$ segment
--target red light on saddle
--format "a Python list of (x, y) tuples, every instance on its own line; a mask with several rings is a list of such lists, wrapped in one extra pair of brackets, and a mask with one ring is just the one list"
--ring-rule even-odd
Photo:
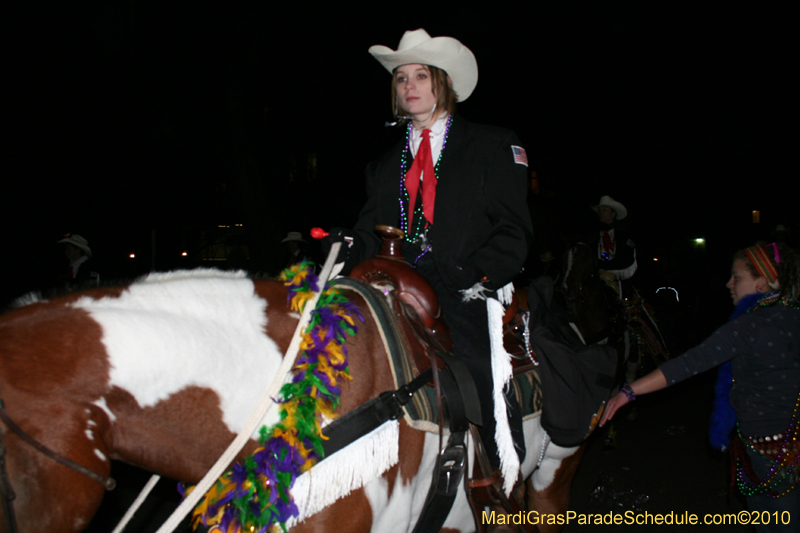
[(312, 238), (317, 239), (321, 239), (329, 235), (330, 234), (321, 228), (317, 227), (310, 229), (310, 234)]

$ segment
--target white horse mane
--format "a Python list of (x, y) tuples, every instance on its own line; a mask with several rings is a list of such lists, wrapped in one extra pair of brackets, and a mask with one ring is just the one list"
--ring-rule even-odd
[(33, 291), (28, 293), (13, 300), (10, 306), (11, 309), (15, 309), (20, 308), (36, 303), (42, 302), (46, 302), (48, 300), (42, 296), (41, 292), (37, 291)]
[(190, 270), (178, 270), (166, 272), (155, 272), (145, 275), (134, 283), (137, 284), (145, 284), (194, 279), (200, 280), (207, 279), (240, 279), (249, 277), (245, 271), (241, 270), (231, 271), (221, 270), (214, 268), (198, 268)]

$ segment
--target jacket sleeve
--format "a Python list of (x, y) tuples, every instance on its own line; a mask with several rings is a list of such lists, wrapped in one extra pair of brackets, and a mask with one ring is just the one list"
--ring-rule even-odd
[(738, 353), (746, 353), (748, 348), (744, 335), (738, 335), (736, 331), (739, 326), (740, 322), (733, 321), (722, 326), (703, 342), (680, 356), (663, 363), (660, 367), (669, 385), (676, 383), (715, 367), (731, 359)]
[(527, 203), (527, 166), (516, 161), (512, 147), (520, 147), (519, 141), (513, 132), (508, 131), (494, 147), (489, 157), (489, 164), (485, 170), (483, 194), (487, 197), (486, 213), (491, 225), (491, 230), (488, 236), (469, 258), (487, 277), (489, 288), (496, 289), (506, 285), (519, 273), (526, 259), (532, 235), (532, 225)]
[(375, 256), (380, 249), (381, 242), (374, 230), (375, 226), (379, 224), (394, 226), (398, 224), (399, 209), (396, 194), (392, 194), (393, 187), (384, 182), (386, 174), (380, 170), (383, 166), (389, 164), (386, 159), (370, 162), (366, 170), (366, 186), (367, 200), (359, 215), (358, 220), (354, 228), (354, 248), (345, 267), (346, 273), (362, 260)]

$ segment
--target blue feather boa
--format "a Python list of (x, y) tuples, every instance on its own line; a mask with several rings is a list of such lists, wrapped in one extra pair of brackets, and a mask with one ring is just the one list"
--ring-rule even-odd
[[(733, 384), (730, 360), (719, 367), (715, 389), (715, 396), (712, 412), (709, 423), (709, 443), (716, 450), (725, 451), (730, 445), (732, 431), (736, 424), (736, 413), (730, 402), (730, 394)], [(759, 293), (755, 293), (743, 297), (738, 303), (729, 319), (731, 321), (743, 315), (749, 310), (756, 305), (763, 295)]]

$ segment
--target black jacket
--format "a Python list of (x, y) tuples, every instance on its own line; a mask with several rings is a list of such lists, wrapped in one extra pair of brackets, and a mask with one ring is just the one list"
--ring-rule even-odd
[[(513, 279), (524, 263), (532, 235), (530, 215), (526, 204), (527, 184), (527, 167), (515, 162), (511, 146), (520, 144), (515, 134), (507, 129), (473, 124), (456, 115), (453, 119), (439, 167), (434, 223), (429, 235), (433, 244), (432, 256), (443, 281), (453, 293), (462, 288), (451, 271), (457, 266), (478, 270), (489, 279), (489, 288), (499, 288)], [(374, 225), (381, 224), (399, 227), (399, 210), (401, 157), (406, 141), (405, 137), (383, 156), (369, 165), (366, 172), (368, 200), (361, 212), (355, 229), (359, 259), (371, 257), (379, 250), (380, 242), (374, 232)]]
[(629, 231), (623, 226), (617, 223), (610, 225), (599, 223), (597, 229), (593, 235), (594, 248), (598, 248), (601, 239), (603, 231), (614, 229), (614, 236), (613, 240), (616, 244), (616, 253), (614, 257), (609, 259), (598, 257), (598, 268), (602, 270), (613, 271), (621, 271), (630, 268), (636, 260), (635, 251), (635, 247), (630, 237)]

